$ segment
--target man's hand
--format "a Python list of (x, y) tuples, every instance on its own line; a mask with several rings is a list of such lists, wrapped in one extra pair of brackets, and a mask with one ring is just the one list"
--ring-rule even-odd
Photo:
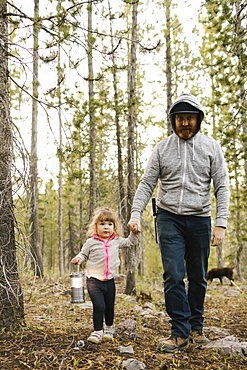
[(132, 232), (136, 233), (141, 231), (140, 219), (138, 218), (134, 218), (134, 217), (130, 219), (127, 225)]
[(217, 246), (223, 243), (224, 238), (225, 234), (225, 229), (221, 227), (216, 227), (218, 226), (214, 227), (214, 228), (212, 232), (211, 243), (212, 246)]

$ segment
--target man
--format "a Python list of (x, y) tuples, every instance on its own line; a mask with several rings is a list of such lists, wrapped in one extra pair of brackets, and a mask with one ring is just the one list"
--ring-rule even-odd
[[(131, 218), (128, 224), (129, 228), (134, 231), (140, 231), (140, 218), (158, 182), (157, 201), (157, 226), (159, 243), (164, 271), (164, 290), (166, 310), (171, 319), (171, 333), (170, 337), (160, 340), (159, 347), (160, 352), (174, 352), (188, 346), (190, 340), (198, 344), (209, 343), (203, 332), (203, 323), (204, 301), (207, 287), (206, 278), (210, 248), (210, 238), (212, 245), (217, 246), (223, 242), (228, 216), (229, 193), (227, 169), (220, 146), (215, 140), (199, 132), (204, 112), (196, 97), (190, 94), (181, 94), (170, 108), (169, 114), (174, 133), (157, 144), (150, 158), (135, 195), (132, 208)], [(210, 188), (211, 180), (213, 181), (216, 204), (216, 223), (211, 235), (211, 217)], [(184, 282), (185, 273), (187, 274), (188, 284), (188, 292), (186, 293)]]

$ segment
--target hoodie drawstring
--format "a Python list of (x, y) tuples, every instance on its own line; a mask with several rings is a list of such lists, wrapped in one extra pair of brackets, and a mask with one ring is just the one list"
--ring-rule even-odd
[[(192, 160), (195, 160), (195, 141), (193, 136), (192, 141)], [(180, 144), (180, 140), (178, 137), (178, 159), (182, 158), (181, 157), (181, 151)]]
[(178, 137), (178, 159), (182, 158), (181, 157), (180, 148), (180, 141)]
[(191, 139), (193, 139), (192, 148), (193, 153), (192, 156), (192, 160), (195, 160), (195, 152), (194, 147), (195, 149), (195, 144), (194, 137)]

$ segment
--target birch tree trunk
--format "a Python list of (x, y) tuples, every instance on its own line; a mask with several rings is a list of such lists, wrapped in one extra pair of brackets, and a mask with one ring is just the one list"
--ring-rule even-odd
[[(131, 46), (131, 50), (129, 68), (129, 86), (128, 109), (128, 144), (127, 142), (128, 150), (128, 161), (127, 200), (128, 200), (127, 207), (127, 219), (130, 219), (131, 212), (131, 208), (133, 201), (135, 189), (134, 178), (134, 166), (135, 140), (136, 118), (136, 53), (137, 31), (137, 9), (138, 3), (134, 3), (132, 11), (132, 29)], [(127, 253), (128, 265), (128, 269), (127, 276), (125, 293), (130, 294), (135, 293), (135, 288), (136, 250), (134, 247)]]
[(40, 241), (39, 229), (38, 206), (38, 173), (37, 142), (37, 129), (38, 107), (38, 103), (36, 99), (38, 99), (38, 61), (39, 57), (38, 55), (39, 39), (39, 26), (38, 22), (39, 12), (39, 0), (34, 0), (34, 20), (35, 18), (33, 29), (33, 89), (32, 110), (32, 126), (31, 147), (30, 170), (30, 180), (31, 194), (30, 198), (31, 206), (30, 204), (31, 212), (30, 217), (31, 239), (31, 248), (34, 259), (34, 274), (40, 277), (43, 276), (43, 264)]
[(14, 225), (15, 220), (12, 194), (11, 169), (12, 162), (13, 146), (9, 104), (8, 75), (8, 33), (7, 6), (7, 1), (0, 0), (0, 38), (1, 42), (0, 47), (0, 136), (0, 313), (0, 329), (10, 330), (19, 326), (24, 323), (24, 317), (23, 298), (22, 291), (19, 279), (17, 264)]

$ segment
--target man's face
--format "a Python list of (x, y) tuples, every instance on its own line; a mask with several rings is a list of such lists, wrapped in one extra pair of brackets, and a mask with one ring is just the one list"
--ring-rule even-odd
[(194, 136), (198, 129), (197, 120), (197, 114), (193, 113), (179, 113), (175, 115), (175, 130), (178, 136), (183, 139), (186, 140)]

